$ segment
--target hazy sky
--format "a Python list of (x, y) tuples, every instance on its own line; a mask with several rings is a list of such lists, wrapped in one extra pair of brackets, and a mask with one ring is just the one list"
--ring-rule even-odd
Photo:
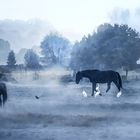
[(71, 40), (78, 39), (84, 35), (85, 34), (91, 33), (98, 25), (104, 22), (108, 22), (109, 20), (109, 15), (111, 12), (115, 7), (119, 7), (125, 9), (129, 9), (133, 10), (136, 8), (140, 7), (140, 0), (0, 0), (0, 19), (19, 19), (26, 20), (32, 18), (40, 18), (49, 21), (57, 30), (71, 39)]

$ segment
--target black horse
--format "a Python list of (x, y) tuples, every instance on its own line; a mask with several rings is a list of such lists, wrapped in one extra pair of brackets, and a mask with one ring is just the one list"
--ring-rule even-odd
[(111, 86), (112, 81), (115, 84), (119, 91), (121, 90), (122, 86), (122, 81), (119, 73), (111, 70), (106, 71), (94, 70), (83, 70), (85, 71), (80, 71), (76, 73), (76, 83), (78, 84), (83, 77), (88, 78), (92, 84), (92, 96), (94, 95), (94, 91), (96, 91), (96, 84), (99, 83), (107, 83), (107, 88), (106, 92), (108, 92)]
[(2, 107), (5, 103), (7, 100), (7, 91), (6, 84), (4, 83), (0, 83), (0, 107)]

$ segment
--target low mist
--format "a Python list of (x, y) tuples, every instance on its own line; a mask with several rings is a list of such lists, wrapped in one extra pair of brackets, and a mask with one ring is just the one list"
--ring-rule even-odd
[(44, 86), (48, 86), (49, 84), (49, 86), (53, 85), (51, 86), (58, 84), (56, 85), (60, 85), (62, 84), (60, 80), (61, 80), (62, 77), (67, 75), (71, 75), (72, 72), (63, 67), (59, 66), (53, 66), (55, 67), (48, 68), (44, 70), (24, 70), (14, 71), (12, 72), (12, 76), (18, 84), (24, 84), (31, 85), (33, 84), (37, 86), (38, 85)]

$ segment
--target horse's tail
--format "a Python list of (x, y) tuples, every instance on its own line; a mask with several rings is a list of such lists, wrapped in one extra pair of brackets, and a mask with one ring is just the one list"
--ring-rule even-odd
[(3, 106), (7, 100), (8, 96), (7, 95), (7, 90), (6, 85), (4, 85), (4, 89), (3, 96)]
[(0, 97), (0, 107), (2, 107), (2, 103), (1, 94)]
[(122, 84), (122, 80), (120, 74), (117, 72), (116, 72), (118, 77), (118, 81), (121, 89), (122, 87), (123, 89)]
[(3, 94), (3, 106), (7, 100), (8, 96), (7, 95), (7, 90), (5, 90), (5, 92)]

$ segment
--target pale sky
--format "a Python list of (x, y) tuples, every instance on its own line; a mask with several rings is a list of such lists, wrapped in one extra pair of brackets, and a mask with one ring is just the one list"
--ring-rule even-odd
[(92, 33), (93, 30), (100, 24), (106, 22), (110, 21), (109, 20), (108, 16), (112, 10), (116, 7), (119, 7), (125, 9), (129, 9), (133, 10), (136, 8), (140, 7), (140, 0), (0, 0), (0, 20), (7, 19), (18, 19), (27, 20), (33, 18), (41, 18), (41, 19), (49, 21), (59, 32), (65, 35), (72, 40), (77, 39), (81, 37), (85, 34)]

